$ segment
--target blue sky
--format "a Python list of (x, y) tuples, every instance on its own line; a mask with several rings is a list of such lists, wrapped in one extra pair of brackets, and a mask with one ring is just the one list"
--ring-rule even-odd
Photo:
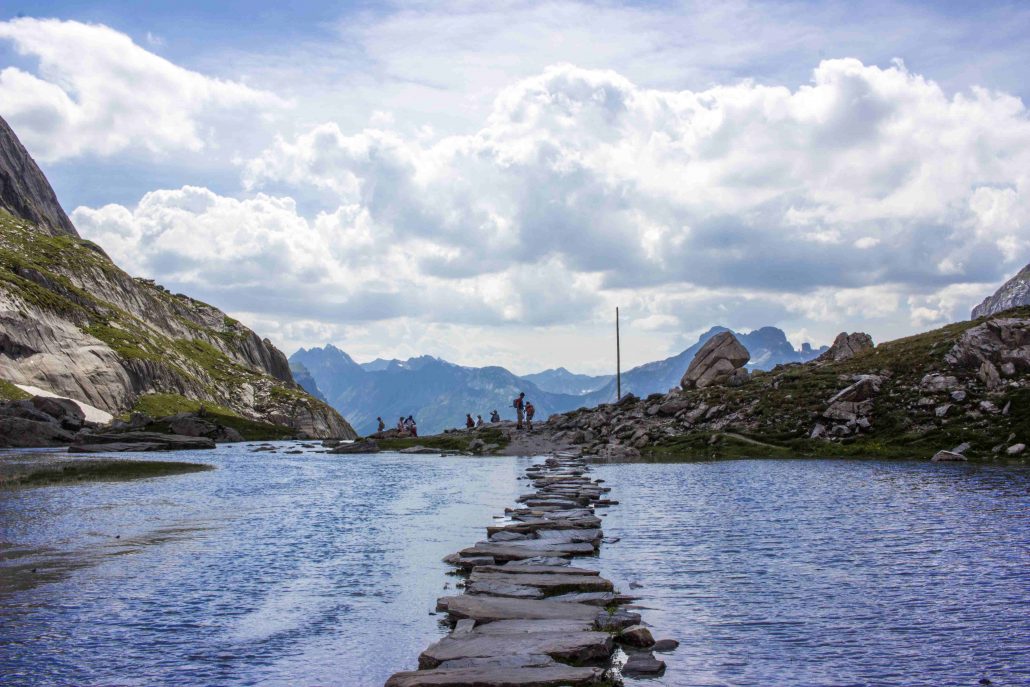
[(967, 316), (969, 308), (1028, 260), (1030, 142), (1025, 65), (1030, 63), (1030, 8), (1024, 3), (604, 3), (515, 2), (493, 3), (280, 3), (7, 3), (0, 10), (0, 114), (7, 118), (45, 170), (82, 233), (99, 241), (125, 268), (225, 307), (286, 349), (331, 341), (360, 359), (430, 353), (468, 364), (501, 363), (522, 372), (558, 365), (589, 372), (607, 369), (610, 310), (621, 304), (627, 325), (627, 358), (635, 364), (677, 351), (714, 323), (744, 329), (776, 324), (800, 341), (828, 342), (839, 330), (866, 329), (880, 341)]

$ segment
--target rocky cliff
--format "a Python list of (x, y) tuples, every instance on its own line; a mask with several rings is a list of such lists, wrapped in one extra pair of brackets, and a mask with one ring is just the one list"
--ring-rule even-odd
[(1030, 305), (1030, 263), (1021, 270), (1021, 271), (1008, 281), (994, 294), (987, 298), (972, 310), (971, 317), (975, 319), (991, 315), (1022, 305)]
[(0, 379), (42, 388), (117, 414), (136, 409), (158, 416), (204, 407), (224, 414), (291, 428), (298, 433), (316, 437), (354, 437), (353, 429), (335, 410), (308, 395), (294, 382), (285, 356), (272, 344), (216, 308), (181, 294), (173, 294), (151, 281), (133, 278), (117, 267), (97, 245), (79, 238), (46, 180), (4, 121), (0, 118)]

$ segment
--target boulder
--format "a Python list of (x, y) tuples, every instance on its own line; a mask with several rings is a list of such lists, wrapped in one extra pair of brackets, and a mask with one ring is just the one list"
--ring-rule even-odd
[(828, 350), (815, 359), (819, 363), (835, 362), (849, 359), (860, 353), (874, 348), (874, 343), (871, 336), (862, 332), (855, 332), (851, 333), (840, 332)]
[(932, 462), (964, 462), (968, 460), (964, 455), (952, 451), (942, 450), (934, 455), (931, 459)]
[(704, 388), (709, 386), (725, 384), (733, 379), (740, 384), (741, 374), (736, 372), (750, 360), (750, 355), (731, 332), (724, 331), (710, 338), (698, 351), (681, 380), (681, 386), (685, 389)]
[(75, 431), (82, 428), (85, 423), (85, 414), (78, 404), (69, 399), (53, 397), (34, 396), (29, 401), (36, 409), (55, 419), (65, 429)]
[(1013, 456), (1022, 454), (1025, 450), (1026, 446), (1022, 443), (1018, 443), (1010, 446), (1006, 449), (1007, 455), (1013, 455)]
[(632, 646), (645, 648), (650, 647), (655, 643), (652, 634), (647, 628), (642, 625), (633, 625), (626, 628), (621, 631), (618, 638), (621, 643)]

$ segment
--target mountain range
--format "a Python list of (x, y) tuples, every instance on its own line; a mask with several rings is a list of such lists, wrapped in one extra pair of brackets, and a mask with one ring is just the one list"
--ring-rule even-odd
[[(463, 426), (466, 412), (488, 419), (490, 411), (497, 409), (503, 419), (515, 419), (511, 401), (523, 390), (536, 407), (539, 417), (616, 400), (616, 382), (613, 374), (597, 376), (575, 374), (561, 367), (519, 377), (503, 367), (466, 367), (426, 355), (404, 361), (378, 359), (362, 365), (331, 343), (322, 348), (300, 349), (289, 358), (296, 379), (313, 397), (322, 398), (348, 418), (360, 434), (374, 433), (378, 415), (391, 427), (399, 417), (414, 416), (422, 433), (437, 433), (446, 428)], [(715, 326), (701, 336), (698, 342), (675, 356), (634, 368), (622, 373), (622, 392), (644, 396), (677, 386), (694, 355), (708, 339), (727, 328)], [(749, 332), (734, 332), (753, 357), (748, 366), (765, 370), (784, 363), (806, 362), (820, 355), (827, 347), (813, 349), (808, 343), (795, 350), (782, 331), (772, 326)]]

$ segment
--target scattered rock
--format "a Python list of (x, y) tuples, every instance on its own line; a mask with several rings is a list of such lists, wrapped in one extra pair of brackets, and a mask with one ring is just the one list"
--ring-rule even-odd
[(653, 647), (652, 647), (654, 651), (665, 652), (669, 652), (674, 650), (679, 647), (679, 642), (677, 640), (669, 639), (662, 639), (656, 641)]
[(1022, 443), (1018, 443), (1010, 446), (1006, 449), (1006, 453), (1013, 456), (1022, 454), (1025, 450), (1026, 446)]
[(967, 458), (959, 453), (945, 450), (941, 450), (934, 455), (931, 459), (932, 462), (963, 462), (968, 460)]

